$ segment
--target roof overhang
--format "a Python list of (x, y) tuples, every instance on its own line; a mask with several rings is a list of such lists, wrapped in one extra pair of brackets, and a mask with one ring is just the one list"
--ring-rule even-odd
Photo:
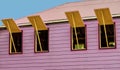
[[(44, 21), (45, 24), (52, 24), (57, 23), (68, 22), (67, 17), (66, 19), (62, 19), (52, 20)], [(84, 21), (89, 20), (96, 20), (97, 19), (96, 16), (90, 16), (86, 17), (82, 17), (82, 18)], [(27, 22), (25, 23), (20, 23), (16, 25), (18, 26), (33, 26), (29, 23), (31, 22)], [(118, 14), (112, 14), (112, 18), (120, 18), (120, 13)], [(0, 28), (6, 28), (4, 25), (2, 26), (0, 26)]]

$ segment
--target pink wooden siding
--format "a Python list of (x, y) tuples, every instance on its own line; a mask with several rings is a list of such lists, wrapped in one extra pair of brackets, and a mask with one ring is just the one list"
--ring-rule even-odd
[(87, 50), (83, 51), (71, 51), (70, 44), (70, 25), (66, 23), (51, 24), (47, 25), (49, 28), (49, 53), (34, 53), (34, 29), (31, 27), (21, 27), (21, 28), (23, 31), (23, 54), (17, 54), (9, 55), (8, 52), (9, 48), (8, 50), (9, 44), (8, 46), (9, 40), (9, 35), (8, 31), (4, 30), (0, 30), (0, 70), (119, 70), (120, 68), (120, 19), (114, 19), (114, 20), (116, 23), (116, 38), (117, 48), (115, 49), (109, 49), (99, 50), (98, 47), (98, 26), (97, 21), (85, 21), (85, 23), (87, 26)]

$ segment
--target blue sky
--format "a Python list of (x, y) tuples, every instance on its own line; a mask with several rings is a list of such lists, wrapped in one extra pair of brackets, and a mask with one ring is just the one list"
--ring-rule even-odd
[[(80, 0), (0, 0), (0, 20), (5, 18), (10, 18), (17, 19), (28, 15), (33, 14), (37, 12), (43, 11), (54, 7), (65, 3), (69, 2), (82, 1)], [(2, 22), (0, 21), (0, 25), (2, 25)]]

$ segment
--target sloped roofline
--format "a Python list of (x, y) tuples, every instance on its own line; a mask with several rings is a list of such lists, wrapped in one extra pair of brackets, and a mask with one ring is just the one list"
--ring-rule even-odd
[[(40, 15), (44, 22), (45, 23), (47, 24), (48, 23), (64, 22), (68, 21), (67, 20), (65, 14), (65, 12), (72, 11), (79, 11), (83, 20), (87, 20), (96, 19), (94, 11), (94, 9), (99, 8), (103, 8), (107, 7), (111, 9), (110, 10), (113, 18), (114, 17), (119, 17), (120, 15), (119, 4), (120, 6), (120, 0), (91, 0), (93, 1), (85, 0), (87, 1), (73, 2), (69, 2), (55, 7), (41, 12), (39, 12), (28, 16), (39, 15)], [(18, 26), (25, 25), (31, 25), (27, 23), (29, 23), (29, 22), (27, 18), (27, 16), (26, 16), (22, 18), (20, 18), (16, 20), (15, 21)], [(0, 27), (4, 27), (5, 26), (0, 26)], [(57, 16), (54, 16), (55, 15)]]
[[(28, 16), (36, 15), (40, 15), (44, 22), (45, 21), (58, 20), (62, 19), (66, 19), (65, 12), (72, 11), (79, 11), (81, 15), (81, 17), (84, 17), (95, 16), (94, 9), (101, 8), (109, 8), (111, 12), (111, 14), (120, 14), (119, 5), (120, 7), (120, 0), (93, 0), (91, 1), (74, 2), (71, 2), (63, 4), (47, 10), (40, 12), (30, 15)], [(24, 23), (29, 22), (27, 18), (28, 17), (24, 17), (16, 20), (15, 21), (17, 24), (22, 23)]]
[[(57, 23), (68, 22), (68, 20), (66, 19), (59, 19), (57, 20), (52, 20), (44, 21), (45, 24), (52, 24)], [(81, 18), (85, 21), (88, 20), (94, 20), (98, 19), (94, 16), (88, 16), (90, 17), (85, 17)], [(28, 22), (25, 23), (23, 24), (24, 23), (20, 24), (16, 24), (19, 26), (30, 26), (32, 25)], [(120, 14), (112, 14), (112, 18), (120, 18)], [(0, 30), (2, 28), (6, 28), (4, 25), (2, 26), (0, 26)]]

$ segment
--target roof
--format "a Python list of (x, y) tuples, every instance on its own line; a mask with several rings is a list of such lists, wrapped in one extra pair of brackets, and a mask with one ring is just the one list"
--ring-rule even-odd
[[(42, 12), (36, 13), (31, 15), (27, 15), (29, 16), (36, 15), (40, 15), (42, 17), (43, 21), (48, 21), (59, 20), (66, 19), (65, 12), (72, 11), (79, 11), (82, 17), (89, 17), (93, 16), (91, 17), (95, 16), (94, 9), (101, 8), (106, 8), (106, 7), (110, 9), (111, 13), (112, 14), (116, 15), (114, 14), (119, 14), (120, 16), (120, 7), (119, 9), (120, 5), (120, 0), (89, 0), (91, 1), (87, 0), (86, 1), (78, 2), (74, 2), (68, 3), (55, 7), (51, 9), (46, 10)], [(22, 18), (15, 20), (15, 21), (17, 24), (22, 23), (26, 23), (30, 21), (27, 19), (27, 16)]]

